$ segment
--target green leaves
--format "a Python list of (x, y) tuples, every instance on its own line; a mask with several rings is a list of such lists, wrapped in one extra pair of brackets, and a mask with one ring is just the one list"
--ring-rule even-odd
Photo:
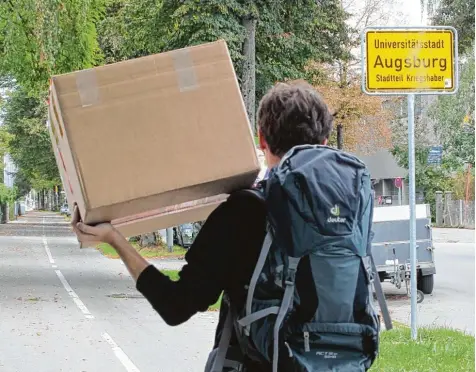
[(475, 124), (474, 115), (475, 89), (474, 76), (475, 72), (474, 49), (474, 45), (466, 55), (462, 56), (463, 61), (460, 66), (460, 86), (457, 94), (449, 96), (439, 96), (436, 102), (430, 109), (430, 115), (435, 121), (435, 125), (440, 138), (441, 143), (444, 147), (446, 162), (451, 165), (451, 169), (461, 169), (465, 163), (475, 164), (474, 152), (475, 134), (474, 128)]
[(101, 61), (101, 54), (98, 45), (95, 25), (102, 13), (103, 7), (103, 0), (70, 0), (66, 1), (54, 0), (19, 0), (15, 1), (7, 0), (0, 3), (0, 49), (0, 74), (11, 76), (32, 95), (44, 95), (47, 89), (49, 77), (53, 74), (68, 72), (96, 65)]
[(39, 190), (57, 185), (61, 183), (53, 153), (48, 130), (45, 124), (46, 112), (46, 106), (40, 99), (29, 97), (25, 90), (18, 88), (12, 92), (6, 97), (1, 116), (3, 123), (0, 139), (0, 143), (4, 145), (22, 175), (23, 179), (27, 179), (31, 185)]
[(471, 48), (474, 42), (475, 16), (475, 4), (474, 0), (442, 0), (438, 1), (432, 0), (428, 0), (425, 2), (437, 7), (434, 9), (430, 8), (431, 12), (431, 22), (435, 25), (442, 25), (455, 27), (458, 33), (458, 41), (459, 53), (463, 54)]
[(257, 20), (256, 41), (256, 96), (260, 97), (274, 82), (292, 79), (306, 78), (317, 71), (306, 69), (310, 62), (332, 62), (345, 56), (342, 46), (346, 36), (345, 15), (338, 0), (315, 1), (310, 0), (174, 0), (0, 0), (0, 87), (7, 83), (13, 91), (2, 104), (6, 137), (0, 140), (8, 149), (19, 170), (18, 179), (26, 190), (28, 184), (40, 189), (60, 183), (46, 127), (46, 110), (44, 105), (50, 76), (146, 55), (222, 39), (226, 40), (239, 80), (243, 69), (243, 46), (245, 38), (243, 20), (250, 17)]

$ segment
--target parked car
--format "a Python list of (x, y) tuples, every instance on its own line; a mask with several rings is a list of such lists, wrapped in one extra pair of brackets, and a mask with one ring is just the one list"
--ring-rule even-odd
[(199, 224), (193, 223), (186, 223), (174, 228), (174, 244), (181, 246), (188, 249), (192, 244), (200, 229)]
[(71, 215), (69, 208), (70, 207), (66, 204), (63, 204), (60, 209), (60, 213), (64, 215), (69, 216)]

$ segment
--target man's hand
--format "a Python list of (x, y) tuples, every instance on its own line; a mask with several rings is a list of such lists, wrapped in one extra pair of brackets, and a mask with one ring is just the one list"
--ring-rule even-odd
[(104, 223), (94, 226), (88, 226), (81, 222), (78, 208), (75, 204), (72, 221), (72, 227), (80, 242), (102, 242), (110, 244), (117, 252), (125, 264), (134, 280), (138, 280), (139, 275), (150, 265), (130, 244), (110, 223)]
[(115, 238), (118, 233), (110, 223), (105, 223), (99, 224), (95, 226), (90, 226), (86, 225), (80, 221), (79, 209), (76, 204), (74, 207), (72, 222), (71, 222), (73, 229), (77, 236), (79, 241), (84, 243), (89, 242), (102, 242), (112, 244)]

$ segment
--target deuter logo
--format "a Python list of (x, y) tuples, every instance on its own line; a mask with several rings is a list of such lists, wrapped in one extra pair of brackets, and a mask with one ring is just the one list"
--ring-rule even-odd
[(339, 205), (336, 204), (335, 206), (330, 209), (330, 213), (335, 217), (330, 216), (327, 221), (329, 223), (344, 223), (346, 222), (346, 218), (341, 218), (340, 215), (340, 209)]
[(332, 352), (323, 352), (317, 351), (316, 354), (318, 356), (320, 356), (324, 358), (325, 359), (337, 359), (338, 353)]
[(337, 204), (332, 208), (330, 210), (331, 214), (332, 214), (337, 217), (340, 215), (340, 209), (338, 205)]

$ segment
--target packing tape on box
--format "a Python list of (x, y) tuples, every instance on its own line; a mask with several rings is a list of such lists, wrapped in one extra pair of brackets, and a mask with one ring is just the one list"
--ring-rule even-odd
[(76, 76), (76, 83), (81, 102), (82, 107), (86, 107), (98, 104), (99, 102), (99, 92), (95, 70), (91, 69), (87, 69), (85, 70), (79, 71), (75, 74)]
[(199, 87), (192, 58), (188, 49), (180, 49), (171, 52), (174, 65), (178, 78), (178, 84), (180, 92), (183, 92), (197, 89)]

